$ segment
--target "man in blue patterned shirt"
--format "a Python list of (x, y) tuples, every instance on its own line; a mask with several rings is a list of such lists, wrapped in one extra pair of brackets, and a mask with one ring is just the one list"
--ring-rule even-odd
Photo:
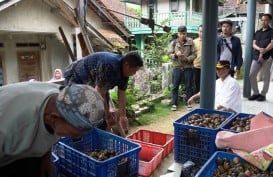
[[(108, 90), (113, 89), (116, 85), (118, 88), (118, 115), (120, 119), (126, 119), (127, 123), (126, 112), (126, 90), (129, 77), (130, 76), (134, 75), (139, 68), (143, 66), (143, 61), (140, 55), (136, 52), (130, 52), (123, 56), (119, 54), (107, 52), (96, 52), (84, 58), (73, 63), (67, 67), (64, 76), (67, 84), (72, 83), (82, 84), (86, 84), (90, 85), (96, 89), (106, 101), (105, 102), (105, 110), (109, 110), (106, 113), (106, 122), (109, 126), (110, 122), (109, 104), (108, 106), (109, 97)], [(104, 130), (107, 127), (103, 127)]]

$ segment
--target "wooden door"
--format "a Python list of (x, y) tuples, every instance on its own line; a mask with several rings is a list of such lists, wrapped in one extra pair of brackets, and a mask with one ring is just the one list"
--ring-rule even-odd
[(29, 81), (30, 79), (34, 79), (38, 81), (41, 81), (40, 58), (40, 53), (37, 51), (24, 51), (22, 52), (17, 52), (18, 61), (19, 73), (19, 81)]

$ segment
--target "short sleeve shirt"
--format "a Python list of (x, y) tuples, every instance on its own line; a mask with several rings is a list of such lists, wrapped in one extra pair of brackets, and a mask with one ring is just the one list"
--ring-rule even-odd
[[(257, 31), (256, 32), (254, 36), (254, 40), (256, 40), (256, 45), (257, 45), (262, 48), (266, 48), (269, 43), (270, 43), (272, 39), (273, 41), (273, 29), (269, 27), (265, 31), (261, 31), (263, 30), (261, 29)], [(264, 59), (268, 59), (271, 54), (271, 57), (273, 52), (272, 48), (271, 50), (264, 54)], [(258, 59), (259, 55), (259, 51), (258, 50), (254, 50), (254, 59)]]
[(122, 71), (122, 55), (117, 54), (108, 52), (98, 52), (84, 58), (80, 61), (78, 63), (76, 67), (75, 68), (75, 73), (72, 77), (72, 82), (80, 84), (88, 84), (94, 87), (97, 85), (102, 88), (109, 90), (115, 87), (117, 85), (119, 89), (124, 90), (127, 88), (128, 79), (130, 78), (123, 76)]

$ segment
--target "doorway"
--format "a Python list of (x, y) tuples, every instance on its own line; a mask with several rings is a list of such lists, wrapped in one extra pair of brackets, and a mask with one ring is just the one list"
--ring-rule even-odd
[(41, 81), (41, 77), (40, 62), (40, 55), (39, 51), (25, 51), (21, 52), (17, 52), (18, 63), (19, 71), (19, 80), (20, 82), (25, 81), (29, 81), (30, 79), (34, 79), (38, 81)]

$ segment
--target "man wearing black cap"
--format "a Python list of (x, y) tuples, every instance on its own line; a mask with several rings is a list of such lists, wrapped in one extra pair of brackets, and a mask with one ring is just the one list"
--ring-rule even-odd
[(242, 51), (241, 42), (239, 38), (233, 35), (232, 34), (232, 25), (233, 27), (232, 21), (228, 20), (224, 20), (220, 22), (222, 34), (218, 36), (217, 43), (217, 60), (227, 60), (231, 63), (230, 73), (233, 78), (234, 74), (237, 76), (239, 75), (241, 66), (243, 62), (242, 55)]
[[(253, 45), (254, 50), (253, 54), (253, 58), (250, 70), (249, 78), (250, 78), (251, 87), (253, 91), (253, 95), (248, 98), (248, 100), (250, 100), (265, 101), (267, 92), (268, 92), (270, 80), (270, 69), (272, 64), (273, 46), (273, 30), (269, 25), (270, 21), (272, 20), (272, 16), (269, 14), (263, 14), (261, 18), (261, 26), (262, 28), (257, 31), (256, 32), (254, 36)], [(262, 71), (264, 76), (263, 81), (264, 82), (262, 90), (260, 94), (259, 91), (257, 81), (257, 75), (260, 70)]]
[(192, 88), (193, 78), (193, 62), (197, 55), (196, 54), (196, 49), (192, 39), (187, 37), (187, 30), (186, 26), (179, 26), (178, 28), (178, 32), (177, 34), (178, 38), (171, 42), (169, 46), (168, 54), (169, 54), (173, 62), (172, 85), (173, 83), (172, 94), (172, 106), (171, 110), (176, 111), (178, 103), (178, 94), (179, 86), (182, 80), (185, 86), (186, 94), (186, 100), (187, 100), (192, 96), (193, 92)]

